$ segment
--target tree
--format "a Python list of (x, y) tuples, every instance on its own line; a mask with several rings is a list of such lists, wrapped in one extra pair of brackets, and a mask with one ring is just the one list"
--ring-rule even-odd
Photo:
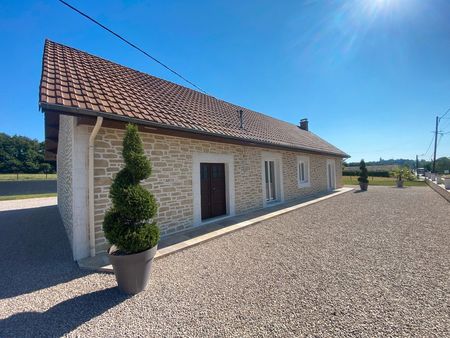
[(436, 171), (439, 173), (444, 173), (446, 169), (450, 171), (450, 158), (446, 157), (441, 157), (436, 160)]
[(405, 167), (395, 169), (391, 172), (391, 176), (396, 177), (397, 181), (401, 181), (406, 180), (410, 181), (415, 179), (415, 176), (414, 176), (409, 168), (405, 166)]
[(45, 162), (40, 164), (40, 172), (45, 173), (46, 177), (47, 180), (48, 177), (48, 173), (50, 173), (52, 169), (52, 166), (48, 163)]
[(366, 167), (365, 161), (362, 159), (360, 162), (360, 176), (358, 177), (358, 181), (361, 183), (368, 183), (368, 171)]
[(125, 163), (125, 167), (118, 172), (111, 186), (110, 193), (110, 197), (112, 201), (112, 207), (106, 212), (103, 227), (104, 233), (109, 242), (117, 247), (118, 251), (124, 254), (130, 254), (140, 252), (153, 247), (158, 243), (160, 235), (158, 226), (154, 220), (157, 210), (157, 204), (153, 195), (139, 184), (141, 180), (148, 178), (151, 174), (151, 164), (144, 154), (142, 142), (139, 136), (137, 126), (128, 123), (123, 143), (123, 149), (122, 153)]
[[(45, 162), (44, 156), (45, 148), (44, 142), (39, 142), (24, 136), (17, 136), (19, 135), (10, 136), (4, 133), (0, 133), (0, 173), (34, 173), (41, 172), (42, 168), (48, 169), (47, 165), (41, 168), (41, 164)], [(48, 163), (51, 167), (48, 173), (56, 171), (55, 162), (52, 163)]]

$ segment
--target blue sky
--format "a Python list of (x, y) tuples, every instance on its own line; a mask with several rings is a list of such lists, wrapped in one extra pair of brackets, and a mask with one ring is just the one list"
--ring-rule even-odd
[[(450, 105), (450, 0), (432, 0), (264, 1), (156, 1), (92, 1), (68, 0), (74, 5), (139, 45), (178, 71), (212, 95), (293, 123), (307, 116), (311, 130), (353, 156), (350, 161), (396, 158), (412, 158), (425, 152), (431, 140), (436, 115), (442, 115)], [(0, 39), (2, 46), (0, 57), (1, 132), (25, 135), (43, 140), (43, 116), (38, 110), (38, 88), (44, 39), (48, 38), (122, 64), (184, 85), (179, 79), (117, 39), (56, 1), (1, 1), (0, 6)], [(450, 156), (450, 133), (440, 139), (437, 156)], [(450, 131), (450, 118), (441, 122), (443, 131)], [(424, 158), (429, 159), (432, 152), (431, 148)]]

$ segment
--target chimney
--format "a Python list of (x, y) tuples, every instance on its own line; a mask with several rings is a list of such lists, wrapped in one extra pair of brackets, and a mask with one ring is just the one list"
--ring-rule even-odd
[(239, 112), (240, 125), (240, 129), (243, 129), (243, 110), (239, 110), (238, 112)]
[(310, 130), (308, 128), (308, 119), (306, 118), (304, 118), (300, 120), (300, 123), (299, 128), (306, 131)]

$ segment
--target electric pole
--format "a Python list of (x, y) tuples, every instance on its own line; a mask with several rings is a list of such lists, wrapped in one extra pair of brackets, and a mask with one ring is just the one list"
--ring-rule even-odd
[[(435, 135), (434, 150), (434, 156), (433, 160), (432, 173), (436, 173), (436, 158), (437, 144), (438, 128), (439, 123), (441, 119), (443, 119), (450, 111), (450, 107), (441, 117), (437, 116), (436, 117)], [(441, 133), (441, 137), (443, 134), (445, 133)]]
[(419, 165), (418, 155), (416, 155), (416, 175), (418, 179), (419, 177), (418, 169)]
[(436, 120), (435, 135), (434, 152), (434, 157), (433, 162), (432, 173), (435, 173), (436, 157), (437, 144), (438, 126), (439, 122), (439, 118), (440, 117), (436, 116)]

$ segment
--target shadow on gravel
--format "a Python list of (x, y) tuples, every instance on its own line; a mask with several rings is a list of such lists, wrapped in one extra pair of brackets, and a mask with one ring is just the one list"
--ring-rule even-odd
[(352, 193), (361, 193), (366, 192), (368, 191), (360, 190), (356, 190)]
[(106, 311), (126, 300), (130, 297), (122, 294), (115, 287), (86, 294), (67, 300), (56, 305), (43, 313), (35, 312), (25, 312), (17, 314), (0, 321), (0, 331), (4, 337), (16, 337), (35, 336), (58, 337), (68, 333), (84, 323), (100, 315)]
[(9, 298), (43, 289), (87, 275), (89, 273), (80, 270), (77, 264), (73, 261), (70, 246), (56, 205), (37, 208), (6, 211), (0, 211), (0, 299)]

